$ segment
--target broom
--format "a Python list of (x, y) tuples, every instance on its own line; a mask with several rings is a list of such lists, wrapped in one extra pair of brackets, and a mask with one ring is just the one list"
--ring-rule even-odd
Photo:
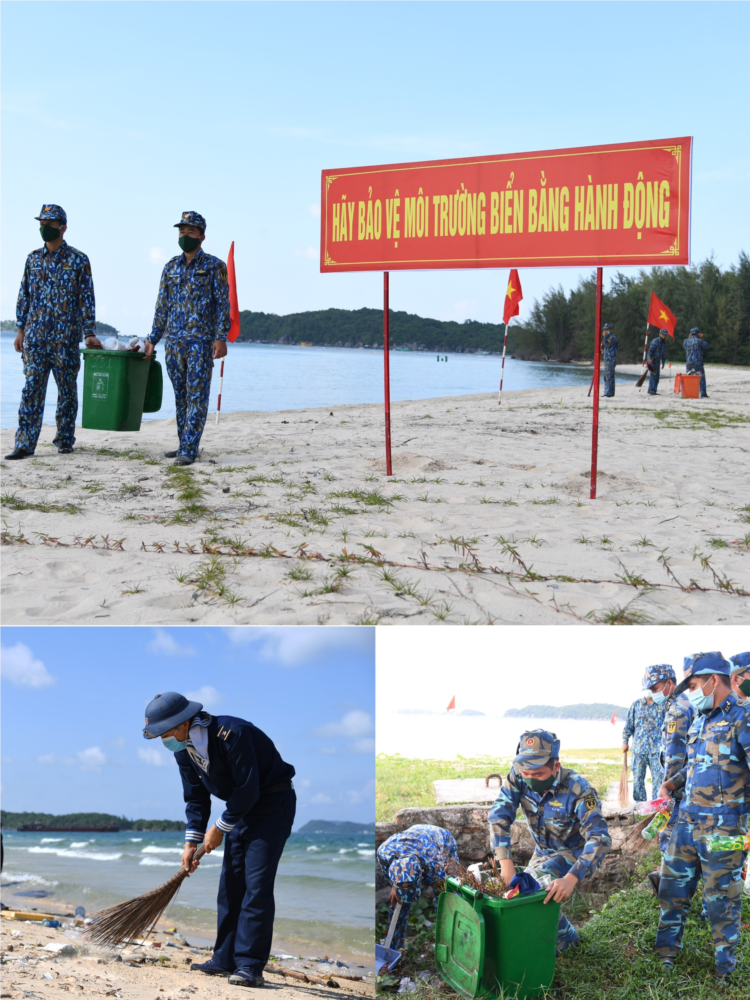
[[(143, 936), (145, 932), (152, 929), (177, 894), (182, 883), (188, 875), (188, 870), (183, 867), (166, 882), (155, 890), (103, 910), (92, 915), (93, 925), (87, 937), (96, 943), (106, 945), (114, 945)], [(205, 853), (205, 845), (201, 845), (194, 854), (194, 861), (200, 860)]]
[(622, 809), (626, 809), (630, 800), (628, 782), (628, 767), (627, 760), (628, 752), (627, 749), (623, 752), (623, 764), (620, 778), (619, 793), (619, 802)]

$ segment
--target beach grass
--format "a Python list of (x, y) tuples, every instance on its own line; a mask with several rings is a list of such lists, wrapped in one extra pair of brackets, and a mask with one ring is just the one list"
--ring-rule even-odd
[[(428, 760), (404, 758), (398, 755), (379, 754), (376, 759), (376, 822), (393, 821), (398, 810), (405, 808), (432, 807), (436, 805), (433, 781), (443, 779), (484, 778), (491, 773), (508, 773), (511, 757), (490, 757), (458, 758), (451, 760)], [(597, 790), (602, 797), (610, 785), (619, 780), (622, 761), (621, 751), (615, 749), (599, 750), (566, 750), (561, 756), (563, 766), (570, 767), (586, 778)]]

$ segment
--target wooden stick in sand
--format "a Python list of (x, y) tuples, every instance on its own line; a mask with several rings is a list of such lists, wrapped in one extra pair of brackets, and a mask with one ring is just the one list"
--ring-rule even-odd
[[(153, 928), (167, 907), (175, 898), (183, 881), (188, 875), (188, 870), (183, 867), (161, 886), (150, 892), (108, 908), (92, 915), (93, 924), (87, 936), (93, 942), (105, 945), (114, 945), (141, 937)], [(200, 845), (194, 856), (194, 860), (199, 861), (206, 852), (205, 845)]]
[(619, 791), (619, 802), (622, 809), (627, 808), (629, 801), (628, 774), (628, 767), (627, 758), (628, 754), (627, 749), (623, 752), (623, 762), (620, 780)]

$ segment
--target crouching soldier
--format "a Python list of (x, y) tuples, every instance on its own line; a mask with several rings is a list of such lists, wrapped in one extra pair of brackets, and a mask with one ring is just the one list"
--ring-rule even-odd
[(438, 897), (445, 887), (445, 858), (450, 857), (458, 861), (458, 853), (455, 839), (447, 829), (428, 824), (417, 824), (388, 838), (377, 851), (377, 859), (383, 873), (391, 884), (389, 922), (392, 918), (397, 902), (402, 904), (391, 946), (395, 950), (402, 950), (409, 918), (411, 905), (420, 898), (422, 880), (433, 887), (435, 910), (437, 911)]
[[(295, 817), (296, 799), (292, 784), (295, 768), (283, 761), (269, 737), (250, 722), (231, 716), (214, 716), (202, 711), (202, 705), (172, 691), (156, 696), (146, 708), (145, 739), (161, 737), (164, 747), (174, 752), (182, 782), (187, 821), (182, 865), (192, 873), (199, 865), (194, 856), (202, 841), (208, 854), (220, 846), (226, 836), (218, 894), (218, 930), (212, 959), (204, 963), (192, 965), (190, 969), (214, 975), (229, 975), (229, 984), (256, 988), (264, 984), (262, 973), (270, 955), (275, 911), (274, 884), (277, 868)], [(207, 832), (212, 796), (227, 802), (225, 810)]]
[[(535, 843), (535, 851), (529, 866), (531, 872), (548, 873), (554, 876), (545, 901), (565, 902), (571, 895), (578, 883), (596, 870), (610, 849), (611, 840), (596, 792), (586, 779), (570, 769), (562, 767), (559, 759), (560, 743), (555, 734), (544, 730), (530, 730), (522, 735), (512, 767), (489, 814), (491, 846), (505, 882), (509, 882), (516, 873), (510, 850), (512, 824), (520, 805)], [(558, 926), (557, 953), (579, 943), (579, 934), (562, 912)]]
[(688, 760), (684, 768), (662, 786), (659, 795), (670, 796), (682, 788), (684, 793), (671, 839), (663, 860), (659, 893), (660, 917), (655, 946), (665, 968), (670, 971), (681, 948), (687, 913), (702, 869), (704, 880), (703, 898), (714, 941), (716, 975), (725, 982), (736, 966), (735, 954), (741, 926), (742, 850), (711, 852), (708, 839), (715, 834), (733, 836), (745, 835), (748, 827), (748, 792), (750, 788), (750, 713), (731, 691), (729, 662), (719, 652), (699, 653), (686, 661), (685, 675), (675, 693), (688, 689), (695, 716), (687, 741)]

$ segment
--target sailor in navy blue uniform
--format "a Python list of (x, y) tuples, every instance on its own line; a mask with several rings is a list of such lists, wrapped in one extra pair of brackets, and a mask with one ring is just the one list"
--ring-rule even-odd
[[(173, 691), (155, 696), (146, 709), (145, 739), (161, 738), (164, 746), (174, 752), (182, 780), (187, 822), (183, 866), (194, 872), (199, 863), (193, 856), (202, 842), (208, 854), (225, 840), (223, 864), (219, 887), (217, 938), (212, 959), (191, 969), (215, 975), (229, 975), (230, 985), (263, 986), (262, 972), (270, 953), (275, 909), (274, 882), (278, 865), (295, 817), (296, 798), (292, 783), (295, 767), (283, 761), (270, 738), (252, 723), (228, 715), (214, 716), (202, 711), (203, 706)], [(223, 813), (208, 830), (212, 795), (227, 804)]]

